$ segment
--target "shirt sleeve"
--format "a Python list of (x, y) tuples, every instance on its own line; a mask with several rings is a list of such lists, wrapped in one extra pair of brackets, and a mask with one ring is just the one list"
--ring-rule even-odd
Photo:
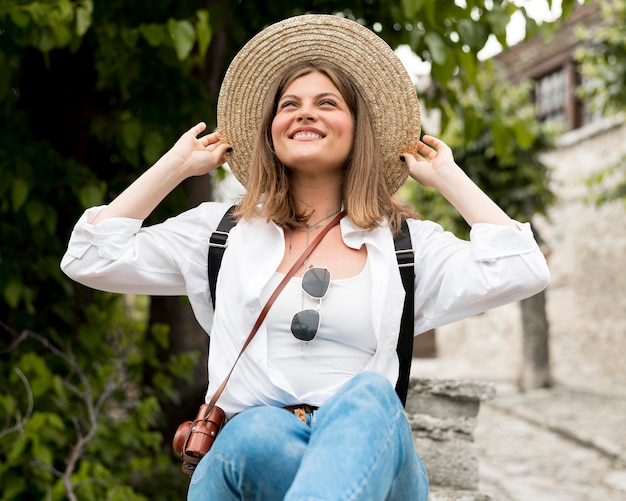
[(90, 223), (104, 207), (96, 207), (86, 210), (73, 229), (66, 252), (61, 261), (61, 268), (71, 279), (94, 289), (119, 293), (158, 295), (187, 295), (194, 289), (206, 290), (208, 236), (216, 226), (228, 206), (223, 204), (206, 203), (153, 226), (142, 227), (143, 221), (129, 218), (109, 218), (96, 225)]
[(484, 223), (473, 225), (470, 234), (470, 241), (461, 240), (449, 232), (445, 232), (438, 224), (428, 221), (414, 221), (411, 227), (412, 242), (415, 254), (415, 330), (416, 334), (534, 295), (544, 289), (549, 283), (550, 275), (545, 258), (534, 238), (530, 224), (517, 223), (519, 229)]

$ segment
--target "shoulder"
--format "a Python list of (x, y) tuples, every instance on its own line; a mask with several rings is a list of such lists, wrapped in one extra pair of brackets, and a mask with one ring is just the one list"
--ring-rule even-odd
[(217, 202), (205, 202), (196, 206), (166, 220), (164, 224), (171, 226), (175, 225), (194, 226), (199, 232), (214, 231), (217, 227), (227, 211), (233, 204)]
[(406, 221), (413, 240), (420, 240), (430, 236), (439, 235), (446, 233), (441, 225), (432, 221), (428, 220), (415, 219), (409, 218)]

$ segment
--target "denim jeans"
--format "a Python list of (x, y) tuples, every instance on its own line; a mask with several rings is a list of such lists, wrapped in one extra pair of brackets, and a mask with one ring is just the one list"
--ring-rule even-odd
[(409, 424), (404, 409), (387, 378), (371, 372), (365, 372), (357, 375), (313, 414), (307, 415), (307, 425), (289, 411), (276, 407), (255, 407), (238, 414), (224, 427), (207, 455), (202, 459), (192, 477), (187, 501), (224, 501), (237, 500), (338, 501), (357, 500), (380, 501), (427, 501), (429, 489), (426, 471), (415, 449)]

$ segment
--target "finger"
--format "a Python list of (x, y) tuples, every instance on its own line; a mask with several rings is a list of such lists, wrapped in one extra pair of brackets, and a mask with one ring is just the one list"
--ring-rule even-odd
[(203, 136), (199, 138), (199, 140), (204, 147), (208, 146), (209, 145), (219, 143), (220, 138), (218, 132), (213, 132), (215, 133), (208, 134)]
[(435, 157), (437, 152), (438, 151), (434, 149), (430, 146), (420, 141), (418, 144), (418, 152), (425, 157), (430, 159)]
[(424, 135), (421, 139), (423, 142), (431, 146), (437, 148), (439, 144), (440, 145), (445, 144), (441, 140), (433, 136), (428, 135)]
[(226, 143), (220, 143), (215, 147), (214, 152), (215, 152), (219, 154), (223, 161), (225, 161), (225, 154), (228, 152), (232, 151), (232, 147), (230, 144)]
[(206, 123), (204, 122), (200, 122), (194, 126), (191, 130), (196, 137), (203, 132), (206, 128)]
[(424, 185), (424, 177), (430, 169), (426, 167), (427, 164), (423, 160), (421, 156), (407, 153), (403, 153), (408, 168), (410, 177), (420, 183)]
[(222, 143), (215, 149), (219, 149), (222, 154), (226, 153), (230, 153), (232, 150), (233, 152), (233, 148), (230, 144), (226, 143)]
[(402, 153), (400, 157), (403, 161), (408, 163), (411, 160), (416, 160), (415, 157), (415, 155), (411, 153), (405, 152), (406, 153)]

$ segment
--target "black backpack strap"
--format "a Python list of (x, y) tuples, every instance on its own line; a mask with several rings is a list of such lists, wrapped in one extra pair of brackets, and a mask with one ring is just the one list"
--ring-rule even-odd
[(216, 302), (216, 287), (217, 279), (221, 264), (224, 252), (228, 244), (229, 231), (236, 225), (237, 221), (233, 214), (237, 206), (233, 204), (226, 212), (222, 218), (216, 230), (212, 232), (209, 238), (208, 263), (208, 278), (211, 297), (214, 310)]
[(415, 277), (414, 266), (414, 254), (409, 230), (407, 222), (403, 219), (400, 233), (394, 239), (397, 259), (402, 281), (405, 291), (405, 299), (397, 347), (396, 351), (399, 359), (399, 375), (396, 387), (396, 391), (402, 403), (406, 404), (413, 348), (414, 334), (414, 281)]

